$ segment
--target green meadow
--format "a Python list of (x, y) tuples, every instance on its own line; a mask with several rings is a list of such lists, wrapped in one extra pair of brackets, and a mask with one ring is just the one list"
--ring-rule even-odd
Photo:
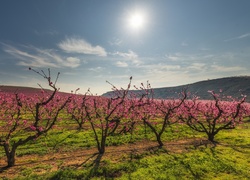
[[(98, 154), (93, 133), (88, 124), (84, 125), (83, 129), (77, 131), (77, 126), (73, 122), (67, 121), (62, 121), (58, 122), (57, 127), (44, 136), (25, 145), (18, 148), (15, 166), (6, 170), (2, 169), (0, 176), (3, 179), (52, 179), (120, 179), (172, 179), (230, 179), (250, 179), (250, 120), (246, 119), (243, 124), (239, 125), (236, 129), (221, 131), (216, 137), (217, 144), (213, 144), (207, 141), (205, 134), (195, 132), (185, 125), (175, 124), (167, 128), (163, 135), (164, 147), (158, 148), (154, 135), (150, 130), (142, 124), (137, 125), (132, 135), (130, 133), (119, 135), (109, 136), (107, 140), (107, 149), (104, 155)], [(4, 152), (2, 148), (0, 152), (1, 167), (6, 165)], [(14, 141), (21, 137), (21, 133), (13, 139)]]

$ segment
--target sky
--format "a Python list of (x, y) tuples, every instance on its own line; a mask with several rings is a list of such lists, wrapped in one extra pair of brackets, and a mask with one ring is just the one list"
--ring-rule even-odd
[(175, 86), (182, 85), (204, 80), (233, 76), (241, 76), (250, 75), (250, 0), (136, 0), (35, 0), (2, 0), (0, 4), (0, 85), (10, 85), (36, 87), (40, 84), (46, 88), (46, 81), (40, 76), (29, 70), (29, 66), (37, 71), (46, 71), (50, 68), (52, 79), (56, 79), (56, 73), (61, 72), (57, 85), (61, 91), (68, 92), (80, 88), (80, 93), (85, 93), (90, 87), (91, 93), (100, 95), (111, 90), (112, 86), (105, 81), (108, 81), (116, 86), (126, 88), (131, 75), (133, 77), (132, 84), (138, 86), (149, 81), (153, 88)]

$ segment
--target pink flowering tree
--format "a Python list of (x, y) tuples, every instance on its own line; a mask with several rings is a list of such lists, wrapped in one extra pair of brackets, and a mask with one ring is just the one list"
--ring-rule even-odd
[(26, 121), (21, 118), (23, 109), (22, 111), (23, 106), (22, 101), (23, 95), (14, 94), (8, 93), (0, 93), (0, 112), (1, 118), (0, 116), (1, 125), (0, 146), (4, 147), (5, 154), (7, 158), (8, 167), (13, 166), (15, 162), (15, 155), (18, 144), (14, 142), (13, 146), (10, 141), (15, 135), (16, 131), (19, 131), (20, 126), (21, 127), (25, 127), (26, 123)]
[(213, 91), (209, 91), (214, 100), (199, 100), (195, 98), (191, 100), (186, 100), (182, 107), (181, 113), (179, 114), (179, 118), (182, 122), (186, 123), (189, 127), (198, 132), (201, 132), (206, 134), (209, 141), (215, 143), (215, 136), (222, 130), (234, 129), (238, 124), (242, 122), (244, 115), (243, 103), (245, 102), (246, 97), (244, 96), (239, 100), (229, 97), (228, 101), (223, 100), (221, 99), (225, 99), (218, 94)]
[(141, 92), (142, 92), (140, 100), (138, 100), (142, 103), (139, 103), (137, 112), (138, 111), (139, 113), (138, 118), (143, 121), (144, 124), (149, 127), (154, 134), (158, 143), (159, 147), (161, 147), (164, 145), (161, 138), (167, 127), (171, 127), (170, 126), (178, 121), (178, 118), (176, 118), (176, 114), (179, 109), (179, 108), (184, 102), (187, 96), (186, 94), (186, 90), (184, 90), (179, 94), (179, 98), (173, 99), (156, 99), (155, 100), (153, 91), (150, 86), (149, 82), (145, 88), (142, 82)]
[(250, 121), (249, 117), (250, 119), (250, 103), (248, 102), (247, 104), (247, 102), (243, 104), (243, 106), (244, 116), (249, 119), (247, 120)]
[(70, 103), (67, 104), (67, 112), (71, 117), (72, 120), (77, 123), (78, 127), (78, 130), (84, 129), (83, 128), (84, 123), (87, 121), (87, 115), (85, 109), (86, 101), (88, 101), (91, 96), (89, 96), (89, 89), (84, 95), (80, 95), (76, 94), (79, 89), (78, 88), (75, 92), (74, 96), (73, 94)]
[[(7, 159), (7, 167), (15, 166), (16, 151), (18, 147), (27, 143), (27, 142), (35, 140), (52, 129), (58, 118), (59, 114), (70, 100), (70, 98), (63, 97), (65, 98), (60, 97), (57, 93), (58, 89), (57, 90), (56, 84), (59, 74), (58, 75), (55, 82), (53, 83), (50, 76), (50, 70), (48, 70), (48, 76), (44, 71), (38, 72), (30, 68), (32, 70), (40, 75), (48, 81), (48, 85), (54, 90), (49, 92), (42, 90), (41, 95), (26, 95), (15, 93), (17, 94), (0, 93), (0, 107), (1, 115), (0, 119), (1, 123), (1, 131), (3, 132), (0, 137), (0, 145), (4, 148)], [(14, 141), (13, 138), (15, 138), (22, 133), (22, 137)], [(26, 114), (30, 114), (29, 118)]]
[(97, 148), (100, 154), (102, 154), (105, 152), (106, 142), (107, 137), (111, 135), (117, 127), (122, 119), (123, 118), (124, 118), (127, 111), (127, 109), (126, 102), (131, 83), (132, 77), (131, 77), (127, 88), (125, 89), (117, 89), (115, 86), (111, 85), (113, 86), (112, 91), (113, 89), (112, 97), (97, 97), (93, 96), (87, 100), (84, 104), (84, 107), (88, 121), (90, 124), (94, 134), (95, 139), (97, 144)]

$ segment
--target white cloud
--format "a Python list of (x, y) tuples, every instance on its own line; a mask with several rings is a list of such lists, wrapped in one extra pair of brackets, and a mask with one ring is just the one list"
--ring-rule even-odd
[(161, 63), (157, 64), (149, 64), (141, 66), (140, 67), (139, 69), (144, 71), (139, 73), (147, 74), (153, 76), (164, 76), (162, 75), (167, 74), (172, 72), (179, 73), (177, 72), (182, 72), (184, 71), (180, 65), (169, 65)]
[(214, 65), (210, 65), (212, 66), (210, 67), (216, 71), (223, 72), (238, 72), (246, 70), (246, 68), (238, 66), (230, 66), (232, 67), (228, 66), (230, 67), (224, 66)]
[(172, 61), (177, 61), (181, 58), (179, 56), (175, 55), (166, 55), (166, 58)]
[(206, 68), (206, 64), (204, 63), (192, 63), (191, 65), (187, 67), (187, 69), (194, 70), (204, 70)]
[(67, 39), (63, 41), (58, 44), (59, 48), (60, 48), (66, 52), (69, 53), (73, 53), (88, 54), (102, 56), (107, 56), (107, 53), (104, 48), (98, 45), (97, 46), (93, 46), (89, 43), (83, 39), (69, 38), (67, 38)]
[(99, 66), (94, 68), (89, 68), (90, 71), (99, 72), (103, 71), (105, 68)]
[(248, 37), (250, 37), (250, 33), (245, 33), (247, 34), (244, 34), (236, 38), (240, 39)]
[(243, 34), (239, 36), (228, 39), (224, 40), (226, 42), (234, 40), (237, 40), (245, 38), (249, 38), (250, 37), (250, 33), (245, 33), (247, 34)]
[(70, 57), (66, 58), (66, 61), (64, 62), (64, 66), (65, 65), (69, 67), (74, 68), (78, 67), (80, 63), (80, 59), (75, 57)]
[(35, 67), (52, 67), (56, 68), (61, 67), (68, 67), (75, 68), (79, 66), (80, 64), (80, 59), (79, 59), (75, 57), (70, 57), (64, 58), (57, 54), (51, 50), (45, 49), (41, 49), (31, 46), (23, 46), (27, 49), (23, 50), (20, 50), (12, 46), (4, 44), (4, 51), (22, 61), (17, 63), (17, 65)]
[(129, 50), (128, 53), (120, 52), (118, 51), (114, 53), (111, 53), (111, 55), (123, 57), (125, 60), (129, 60), (133, 62), (132, 63), (137, 65), (141, 64), (141, 61), (139, 59), (137, 54), (131, 50)]
[(167, 54), (166, 53), (166, 57), (165, 55), (166, 59), (167, 59), (171, 61), (191, 61), (196, 60), (202, 55), (196, 54), (187, 54), (181, 53), (177, 52), (179, 53)]
[(165, 65), (159, 64), (158, 68), (161, 70), (166, 71), (174, 71), (182, 69), (181, 68), (181, 66), (179, 65)]
[(179, 63), (189, 65), (191, 63), (208, 62), (215, 58), (216, 55), (212, 54), (209, 54), (205, 52), (203, 53), (198, 53), (190, 54), (180, 53), (166, 54), (165, 56), (166, 60), (167, 60), (171, 61), (175, 63)]
[(118, 61), (117, 63), (116, 61), (116, 66), (119, 67), (127, 67), (129, 65), (125, 62)]
[(114, 39), (113, 41), (109, 41), (109, 44), (113, 46), (116, 45), (114, 46), (119, 46), (124, 42), (122, 40), (118, 39)]

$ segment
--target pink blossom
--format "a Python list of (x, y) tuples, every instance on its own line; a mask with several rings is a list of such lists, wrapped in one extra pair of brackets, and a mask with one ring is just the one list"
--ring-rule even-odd
[(32, 125), (30, 125), (30, 129), (33, 131), (37, 130), (36, 129), (36, 127)]

